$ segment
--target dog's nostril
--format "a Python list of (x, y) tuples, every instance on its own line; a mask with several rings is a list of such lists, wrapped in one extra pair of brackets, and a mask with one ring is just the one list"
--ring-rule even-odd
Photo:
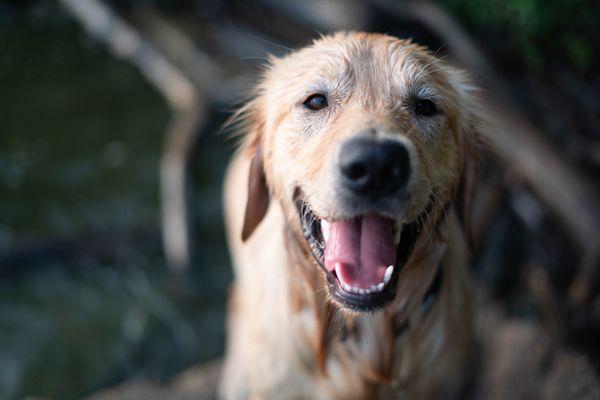
[(355, 162), (343, 167), (344, 173), (347, 177), (351, 179), (358, 180), (366, 176), (368, 172), (365, 163)]
[(401, 178), (403, 176), (404, 172), (402, 168), (401, 169), (399, 165), (392, 165), (383, 170), (383, 178), (392, 180)]

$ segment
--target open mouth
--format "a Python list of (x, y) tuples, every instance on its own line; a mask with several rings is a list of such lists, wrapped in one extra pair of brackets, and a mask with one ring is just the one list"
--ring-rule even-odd
[(420, 217), (409, 223), (399, 223), (392, 219), (375, 213), (368, 213), (346, 220), (330, 221), (317, 217), (305, 201), (298, 199), (296, 203), (304, 235), (315, 259), (327, 275), (328, 286), (331, 296), (345, 306), (356, 311), (373, 311), (386, 305), (394, 299), (399, 272), (409, 259), (422, 227), (422, 221), (426, 219), (429, 206)]

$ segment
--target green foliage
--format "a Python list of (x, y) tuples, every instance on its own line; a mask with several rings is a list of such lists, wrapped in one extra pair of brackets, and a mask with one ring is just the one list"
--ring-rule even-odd
[(566, 61), (581, 71), (589, 70), (592, 66), (594, 50), (598, 44), (599, 31), (597, 17), (600, 13), (600, 6), (595, 2), (583, 0), (440, 0), (440, 3), (446, 6), (467, 24), (481, 28), (491, 28), (500, 31), (516, 44), (531, 67), (538, 68), (543, 67), (547, 62), (549, 57), (564, 57)]

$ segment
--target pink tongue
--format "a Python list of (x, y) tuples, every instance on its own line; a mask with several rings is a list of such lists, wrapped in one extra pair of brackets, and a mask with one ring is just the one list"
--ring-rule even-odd
[(329, 238), (325, 245), (325, 265), (328, 271), (335, 271), (338, 279), (341, 284), (363, 289), (367, 289), (382, 282), (387, 266), (395, 264), (396, 252), (392, 231), (392, 220), (379, 215), (370, 213), (356, 219), (339, 221), (331, 223)]

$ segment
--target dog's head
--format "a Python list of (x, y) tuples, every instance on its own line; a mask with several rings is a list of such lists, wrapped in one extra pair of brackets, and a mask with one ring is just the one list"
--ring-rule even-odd
[(469, 157), (474, 143), (472, 102), (468, 95), (470, 88), (462, 74), (419, 46), (407, 41), (380, 34), (340, 33), (316, 40), (311, 46), (280, 59), (273, 59), (251, 100), (241, 112), (248, 125), (246, 148), (252, 158), (249, 182), (249, 193), (242, 237), (247, 239), (266, 213), (270, 199), (277, 199), (282, 206), (289, 224), (323, 270), (331, 297), (343, 307), (361, 311), (377, 309), (389, 303), (395, 296), (398, 272), (410, 257), (423, 225), (435, 223), (437, 212), (468, 190)]

